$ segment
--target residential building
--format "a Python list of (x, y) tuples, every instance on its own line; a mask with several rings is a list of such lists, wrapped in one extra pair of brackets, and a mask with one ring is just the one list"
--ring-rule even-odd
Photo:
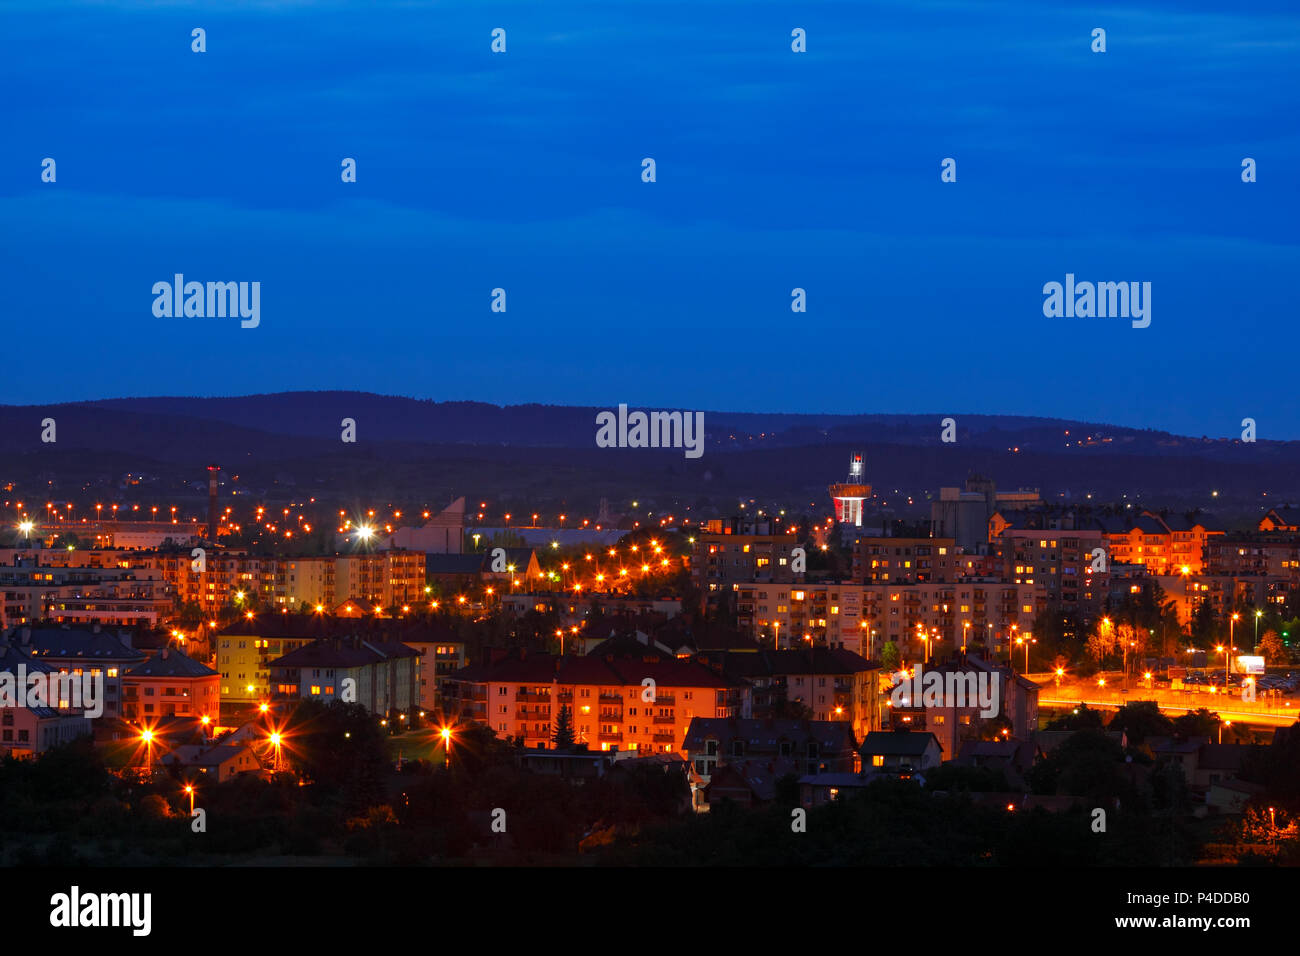
[(217, 718), (220, 706), (220, 673), (174, 649), (165, 648), (157, 654), (125, 671), (122, 678), (123, 692), (122, 717), (135, 723), (147, 723), (158, 717), (188, 716)]
[(369, 640), (359, 637), (323, 639), (299, 648), (269, 662), (272, 700), (313, 699), (327, 701), (339, 700), (363, 705), (370, 713), (386, 716), (398, 712), (418, 711), (420, 696), (418, 651), (396, 641)]
[(939, 766), (943, 759), (943, 752), (940, 744), (934, 733), (904, 730), (875, 732), (867, 735), (859, 750), (863, 767), (909, 775)]
[(126, 671), (145, 659), (146, 655), (133, 647), (130, 632), (123, 630), (117, 631), (104, 628), (99, 625), (79, 626), (66, 625), (24, 626), (11, 629), (5, 636), (5, 641), (22, 652), (61, 672), (96, 678), (100, 674), (104, 682), (103, 721), (122, 717), (123, 676)]

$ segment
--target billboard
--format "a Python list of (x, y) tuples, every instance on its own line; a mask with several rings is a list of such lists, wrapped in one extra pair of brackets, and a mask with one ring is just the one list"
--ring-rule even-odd
[(1237, 673), (1251, 675), (1263, 675), (1266, 671), (1264, 658), (1261, 656), (1252, 656), (1240, 655), (1235, 660), (1235, 669)]

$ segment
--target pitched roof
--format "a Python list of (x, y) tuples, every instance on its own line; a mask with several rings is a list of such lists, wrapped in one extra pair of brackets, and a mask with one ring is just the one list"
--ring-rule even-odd
[(743, 740), (747, 749), (766, 747), (776, 749), (778, 742), (783, 740), (804, 748), (809, 741), (815, 741), (827, 752), (840, 752), (853, 749), (855, 742), (850, 724), (846, 722), (793, 719), (708, 718), (693, 717), (687, 730), (682, 749), (688, 751), (703, 750), (708, 739), (718, 740), (724, 747), (733, 740)]
[(697, 660), (675, 658), (638, 644), (639, 653), (618, 655), (555, 656), (547, 654), (511, 654), (503, 658), (473, 664), (447, 675), (446, 679), (475, 682), (556, 683), (563, 685), (590, 685), (621, 686), (640, 685), (648, 677), (660, 688), (678, 687), (727, 689), (743, 686), (743, 682), (716, 670)]
[(125, 672), (126, 677), (164, 677), (191, 678), (217, 676), (218, 672), (178, 651), (164, 648), (160, 653)]
[(398, 642), (358, 640), (320, 640), (296, 649), (270, 662), (267, 666), (285, 668), (326, 667), (346, 669), (356, 668), (394, 658), (419, 657), (419, 652)]
[[(90, 628), (75, 628), (66, 626), (50, 627), (13, 628), (7, 636), (9, 642), (21, 647), (35, 657), (58, 659), (83, 658), (123, 662), (143, 660), (146, 655), (142, 652), (127, 646), (115, 632), (108, 630), (96, 631)], [(29, 631), (31, 641), (26, 640)]]
[(46, 664), (17, 647), (0, 642), (0, 671), (16, 673), (19, 666), (25, 666), (27, 673), (48, 673), (53, 672), (57, 669)]
[(711, 794), (716, 789), (722, 789), (734, 780), (746, 786), (755, 798), (761, 801), (772, 801), (776, 796), (776, 782), (785, 776), (797, 774), (799, 768), (796, 762), (789, 758), (776, 757), (764, 760), (747, 760), (723, 764), (714, 769), (705, 793)]
[(874, 731), (867, 734), (859, 750), (862, 755), (880, 755), (919, 756), (925, 753), (931, 743), (939, 747), (938, 741), (933, 733), (926, 731), (911, 732), (907, 731)]
[(843, 648), (832, 648), (818, 646), (810, 649), (792, 650), (760, 650), (754, 653), (739, 653), (711, 654), (703, 655), (711, 660), (717, 657), (726, 672), (747, 678), (792, 675), (850, 675), (878, 669), (880, 665), (856, 653)]

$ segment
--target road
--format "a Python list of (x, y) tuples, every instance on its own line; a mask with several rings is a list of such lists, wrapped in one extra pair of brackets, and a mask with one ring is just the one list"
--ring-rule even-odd
[(1300, 719), (1300, 699), (1269, 695), (1261, 690), (1255, 702), (1242, 701), (1239, 689), (1236, 693), (1212, 692), (1207, 688), (1172, 690), (1159, 688), (1149, 689), (1138, 680), (1127, 691), (1108, 685), (1104, 687), (1096, 684), (1065, 681), (1057, 688), (1054, 675), (1046, 674), (1022, 675), (1040, 685), (1039, 707), (1068, 707), (1083, 703), (1092, 708), (1117, 708), (1125, 703), (1147, 700), (1155, 701), (1163, 712), (1178, 714), (1205, 708), (1231, 721), (1260, 726), (1289, 726)]

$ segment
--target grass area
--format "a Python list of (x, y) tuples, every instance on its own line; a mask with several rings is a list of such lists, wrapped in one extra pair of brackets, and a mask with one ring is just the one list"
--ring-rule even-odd
[(435, 728), (423, 728), (402, 734), (388, 737), (386, 743), (390, 758), (395, 762), (399, 756), (405, 761), (416, 760), (435, 761), (442, 762), (444, 758), (441, 740)]
[[(111, 770), (118, 770), (130, 766), (143, 767), (145, 763), (145, 752), (140, 742), (133, 737), (115, 741), (99, 741), (96, 745), (104, 760), (106, 766)], [(162, 753), (161, 748), (155, 747), (153, 753), (155, 766)]]

